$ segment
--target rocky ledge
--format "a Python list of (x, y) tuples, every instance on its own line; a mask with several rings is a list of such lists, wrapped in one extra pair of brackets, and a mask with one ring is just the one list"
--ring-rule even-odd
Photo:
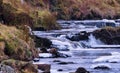
[(93, 35), (97, 38), (95, 39), (99, 39), (106, 44), (120, 44), (119, 40), (120, 42), (120, 27), (106, 27), (101, 29), (100, 29), (93, 32)]

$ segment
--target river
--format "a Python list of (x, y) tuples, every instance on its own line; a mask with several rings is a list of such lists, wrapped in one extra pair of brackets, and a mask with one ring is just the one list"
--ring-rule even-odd
[[(86, 26), (81, 24), (82, 23), (78, 23), (78, 21), (58, 21), (58, 22), (62, 28), (61, 30), (42, 31), (34, 31), (34, 34), (38, 36), (50, 39), (52, 41), (53, 45), (57, 46), (60, 50), (59, 52), (70, 55), (72, 57), (64, 58), (41, 58), (39, 63), (44, 62), (44, 63), (51, 64), (51, 73), (66, 73), (75, 72), (78, 67), (83, 67), (87, 69), (91, 73), (120, 73), (120, 59), (119, 57), (117, 58), (111, 57), (114, 53), (117, 56), (120, 56), (120, 49), (116, 47), (110, 48), (109, 47), (105, 48), (96, 48), (98, 49), (87, 47), (83, 47), (82, 44), (83, 42), (86, 45), (90, 46), (99, 45), (103, 45), (110, 46), (103, 43), (99, 40), (96, 39), (92, 34), (90, 35), (88, 40), (80, 41), (72, 41), (66, 38), (66, 36), (70, 37), (81, 31), (92, 32), (97, 29), (101, 29), (95, 26), (87, 25)], [(106, 70), (102, 69), (93, 69), (95, 68), (93, 67), (99, 65), (103, 65), (108, 67), (111, 68)], [(108, 60), (111, 60), (113, 58), (113, 61), (115, 58), (115, 62), (113, 62), (103, 61), (108, 57), (112, 58)], [(59, 64), (59, 62), (56, 62), (54, 61), (69, 62), (69, 64)], [(100, 57), (104, 57), (103, 59), (99, 59)], [(57, 71), (61, 69), (63, 71)], [(98, 62), (96, 61), (98, 58)], [(67, 49), (69, 50), (66, 50)]]

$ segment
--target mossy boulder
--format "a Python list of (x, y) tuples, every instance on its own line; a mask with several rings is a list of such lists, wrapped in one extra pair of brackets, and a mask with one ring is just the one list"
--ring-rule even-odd
[(19, 30), (14, 27), (8, 27), (4, 25), (0, 24), (0, 34), (1, 40), (4, 40), (5, 44), (4, 54), (5, 53), (7, 55), (11, 58), (13, 58), (19, 60), (25, 60), (26, 61), (31, 60), (35, 57), (37, 57), (38, 53), (37, 54), (37, 49), (35, 49), (35, 45), (33, 39), (30, 37), (29, 36), (28, 32), (24, 30)]
[(120, 42), (120, 27), (106, 27), (101, 29), (100, 29), (93, 32), (93, 34), (96, 38), (101, 40), (102, 41), (107, 44), (120, 44), (119, 40)]

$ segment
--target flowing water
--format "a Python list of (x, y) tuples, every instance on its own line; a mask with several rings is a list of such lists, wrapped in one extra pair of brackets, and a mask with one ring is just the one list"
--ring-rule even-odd
[[(118, 57), (119, 56), (120, 50), (119, 48), (96, 48), (98, 49), (83, 47), (82, 43), (83, 43), (88, 46), (99, 45), (106, 45), (99, 40), (96, 40), (94, 36), (92, 34), (90, 35), (88, 40), (82, 41), (71, 41), (65, 37), (67, 36), (71, 37), (75, 34), (80, 32), (81, 31), (91, 32), (97, 29), (101, 29), (94, 26), (85, 26), (80, 23), (77, 23), (77, 20), (76, 23), (72, 21), (58, 21), (63, 29), (59, 30), (43, 31), (34, 31), (34, 34), (38, 36), (47, 38), (51, 40), (54, 46), (58, 47), (61, 51), (59, 52), (70, 55), (72, 57), (64, 58), (41, 58), (39, 63), (42, 62), (44, 62), (48, 64), (51, 64), (51, 73), (66, 73), (75, 72), (75, 70), (79, 67), (83, 67), (87, 69), (91, 73), (120, 73), (120, 61), (119, 63), (120, 59), (119, 57), (117, 58), (115, 58), (115, 60), (117, 59), (117, 62), (105, 62), (103, 61), (99, 62), (95, 62), (96, 59), (102, 56), (104, 57), (106, 57), (101, 60), (105, 60), (107, 56), (109, 57), (113, 54), (111, 53), (116, 53)], [(93, 65), (94, 66), (98, 64), (100, 64), (107, 65), (109, 68), (109, 65), (111, 69), (107, 70), (99, 69), (93, 69)], [(71, 64), (66, 64), (64, 65), (58, 63), (60, 62), (53, 62), (56, 61), (68, 62)], [(64, 51), (67, 49), (69, 49), (69, 51)], [(62, 69), (62, 71), (57, 71), (60, 69)]]

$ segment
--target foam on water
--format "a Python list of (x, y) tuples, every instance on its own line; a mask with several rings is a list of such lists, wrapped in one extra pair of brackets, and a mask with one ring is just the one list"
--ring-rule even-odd
[(88, 44), (91, 45), (103, 45), (103, 43), (98, 39), (97, 39), (91, 34), (89, 37), (89, 39)]
[(92, 63), (97, 62), (108, 62), (113, 63), (111, 62), (115, 63), (116, 61), (116, 63), (120, 62), (120, 53), (118, 52), (112, 52), (112, 55), (110, 56), (102, 56), (92, 61), (94, 62)]

